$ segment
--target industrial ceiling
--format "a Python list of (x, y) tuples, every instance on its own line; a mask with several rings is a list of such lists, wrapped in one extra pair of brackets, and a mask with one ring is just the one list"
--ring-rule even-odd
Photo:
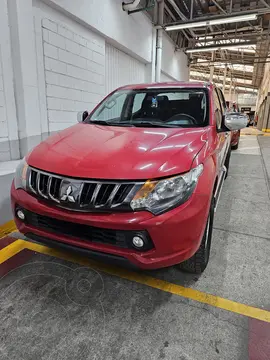
[[(175, 43), (177, 48), (186, 51), (189, 57), (191, 78), (199, 80), (209, 80), (212, 67), (212, 79), (216, 82), (222, 82), (225, 87), (237, 87), (237, 92), (248, 91), (256, 92), (260, 85), (263, 77), (265, 63), (269, 61), (270, 21), (270, 0), (198, 0), (164, 0), (164, 7), (163, 22), (155, 21), (166, 30)], [(239, 21), (233, 20), (237, 16)], [(223, 83), (224, 72), (226, 77)]]

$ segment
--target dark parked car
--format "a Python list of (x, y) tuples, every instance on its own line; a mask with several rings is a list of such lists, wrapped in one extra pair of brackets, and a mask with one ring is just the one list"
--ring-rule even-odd
[(232, 131), (231, 144), (231, 148), (234, 150), (238, 149), (240, 137), (240, 130), (234, 130), (236, 131)]

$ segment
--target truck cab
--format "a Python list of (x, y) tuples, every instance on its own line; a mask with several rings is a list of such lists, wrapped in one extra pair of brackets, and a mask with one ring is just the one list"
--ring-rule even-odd
[(143, 269), (153, 269), (175, 265), (185, 271), (200, 273), (205, 269), (209, 260), (212, 236), (213, 219), (221, 189), (229, 167), (230, 155), (231, 130), (237, 130), (247, 125), (245, 115), (227, 112), (226, 103), (221, 90), (211, 83), (197, 82), (176, 82), (133, 85), (121, 87), (110, 94), (90, 112), (85, 110), (77, 115), (79, 123), (51, 136), (31, 151), (18, 166), (11, 190), (12, 207), (17, 228), (29, 238), (47, 245), (80, 252), (87, 256), (137, 267)]

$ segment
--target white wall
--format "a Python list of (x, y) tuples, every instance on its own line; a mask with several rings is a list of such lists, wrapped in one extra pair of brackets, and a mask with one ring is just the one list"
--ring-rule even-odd
[[(44, 132), (46, 132), (45, 120), (47, 124), (47, 132), (50, 133), (63, 129), (75, 123), (77, 116), (77, 112), (86, 109), (90, 110), (102, 99), (105, 94), (105, 41), (103, 37), (56, 10), (37, 0), (33, 2), (35, 21), (37, 55), (40, 59), (39, 65), (40, 83), (41, 92), (40, 96), (42, 104), (47, 103), (42, 113), (46, 112), (46, 119), (42, 120)], [(45, 85), (43, 88), (42, 81)]]
[(10, 160), (10, 149), (8, 139), (8, 129), (7, 122), (6, 107), (6, 103), (4, 93), (4, 84), (3, 77), (2, 62), (2, 58), (1, 43), (0, 46), (0, 158), (2, 161), (6, 160)]
[[(110, 91), (119, 86), (130, 83), (140, 83), (150, 81), (151, 77), (152, 45), (153, 28), (150, 20), (143, 12), (129, 15), (122, 10), (122, 0), (77, 0), (11, 0), (1, 0), (4, 5), (0, 13), (0, 160), (15, 159), (26, 154), (34, 146), (51, 133), (62, 129), (75, 123), (77, 110), (90, 110)], [(162, 63), (162, 81), (188, 80), (189, 75), (186, 56), (180, 52), (176, 52), (172, 41), (164, 32)]]
[(43, 1), (62, 10), (76, 18), (76, 20), (98, 32), (113, 43), (117, 45), (120, 49), (125, 50), (144, 61), (151, 62), (152, 38), (152, 25), (148, 18), (142, 13), (137, 13), (130, 15), (122, 10), (122, 0), (102, 0), (80, 1), (68, 0), (45, 0)]
[(163, 82), (168, 82), (175, 81), (176, 79), (170, 76), (169, 76), (162, 71), (161, 72), (160, 81)]
[(106, 73), (105, 71), (106, 79), (106, 94), (121, 86), (129, 84), (141, 83), (145, 83), (146, 71), (146, 65), (142, 62), (116, 48), (110, 44), (106, 43), (106, 49), (105, 53), (106, 63)]
[[(257, 102), (256, 107), (256, 111), (258, 111), (261, 105), (270, 92), (270, 63), (266, 63), (265, 65), (264, 76), (259, 89)], [(270, 58), (267, 59), (270, 60)]]
[(46, 88), (49, 128), (49, 132), (55, 131), (68, 126), (76, 121), (76, 113), (81, 110), (92, 109), (103, 97), (105, 90), (105, 44), (103, 39), (99, 36), (91, 32), (84, 34), (71, 27), (66, 26), (54, 21), (45, 18), (42, 20), (44, 51)]
[(13, 80), (10, 39), (7, 0), (1, 0), (0, 21), (0, 161), (6, 161), (12, 158), (17, 159), (19, 156), (18, 135), (17, 120), (14, 95)]
[[(163, 33), (163, 38), (162, 61), (162, 66), (161, 66), (163, 74), (163, 81), (167, 81), (166, 76), (167, 74), (167, 79), (172, 79), (170, 81), (174, 80), (189, 81), (189, 70), (187, 61), (187, 57), (183, 51), (175, 51), (175, 45), (169, 37), (164, 31)], [(162, 75), (161, 78), (162, 81)]]

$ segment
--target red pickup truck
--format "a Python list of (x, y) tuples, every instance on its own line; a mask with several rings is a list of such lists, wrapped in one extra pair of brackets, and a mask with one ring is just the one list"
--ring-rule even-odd
[(48, 245), (79, 252), (91, 257), (135, 266), (144, 269), (153, 269), (179, 264), (180, 268), (189, 272), (200, 273), (206, 268), (209, 259), (214, 213), (230, 161), (231, 130), (237, 130), (246, 126), (247, 119), (239, 113), (226, 113), (226, 104), (221, 90), (211, 83), (180, 82), (133, 85), (120, 88), (107, 96), (89, 115), (87, 111), (79, 114), (79, 123), (53, 135), (33, 149), (18, 166), (11, 190), (12, 207), (17, 228), (29, 238)]

